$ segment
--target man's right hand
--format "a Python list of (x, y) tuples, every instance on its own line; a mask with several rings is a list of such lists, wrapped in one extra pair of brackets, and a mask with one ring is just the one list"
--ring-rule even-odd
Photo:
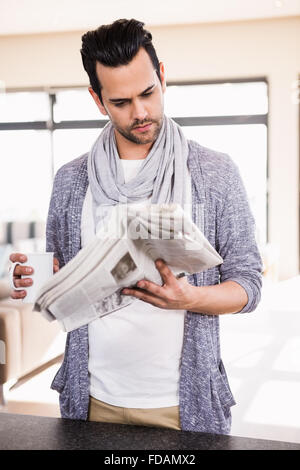
[[(27, 260), (27, 255), (20, 253), (12, 253), (9, 258), (12, 263), (17, 262), (22, 264), (15, 266), (13, 275), (13, 279), (15, 287), (23, 287), (25, 288), (30, 286), (33, 284), (33, 280), (29, 277), (21, 278), (21, 276), (30, 276), (33, 272), (33, 268), (25, 264)], [(11, 299), (23, 299), (27, 294), (26, 290), (11, 290)], [(53, 273), (56, 273), (59, 269), (59, 262), (55, 257), (53, 260)]]

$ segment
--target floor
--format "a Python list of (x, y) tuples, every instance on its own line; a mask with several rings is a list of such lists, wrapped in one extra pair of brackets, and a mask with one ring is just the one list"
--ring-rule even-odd
[(55, 364), (47, 369), (36, 375), (18, 387), (5, 391), (6, 399), (6, 405), (0, 409), (1, 412), (15, 413), (55, 417), (60, 417), (58, 397), (58, 393), (50, 388), (50, 385), (59, 367), (59, 364)]

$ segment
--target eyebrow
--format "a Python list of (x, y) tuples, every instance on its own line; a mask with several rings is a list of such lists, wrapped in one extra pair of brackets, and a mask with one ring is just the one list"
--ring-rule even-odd
[[(128, 98), (111, 98), (108, 100), (112, 103), (121, 102), (127, 102), (132, 100)], [(151, 85), (138, 95), (138, 96), (142, 96), (143, 95), (149, 91), (154, 87), (155, 87), (155, 84)]]

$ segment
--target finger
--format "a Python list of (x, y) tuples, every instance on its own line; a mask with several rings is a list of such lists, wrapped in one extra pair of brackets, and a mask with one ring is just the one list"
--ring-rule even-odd
[(155, 264), (161, 276), (164, 283), (169, 285), (176, 284), (176, 278), (168, 266), (163, 260), (159, 259), (155, 261)]
[(21, 253), (12, 253), (9, 258), (10, 261), (13, 262), (20, 262), (22, 263), (27, 261), (27, 256)]
[(163, 308), (166, 306), (165, 302), (161, 299), (153, 295), (147, 293), (141, 290), (135, 289), (131, 289), (127, 288), (122, 290), (122, 294), (129, 295), (133, 296), (141, 300), (151, 304), (158, 307)]
[(163, 291), (162, 287), (150, 281), (142, 280), (137, 283), (137, 287), (147, 291), (156, 296), (161, 297), (164, 295), (164, 291)]
[(17, 265), (14, 270), (14, 276), (26, 275), (31, 274), (34, 272), (33, 268), (29, 266)]
[(53, 260), (53, 273), (55, 273), (59, 271), (59, 261), (58, 259), (54, 257)]
[(10, 295), (12, 299), (21, 299), (27, 296), (25, 295), (27, 294), (25, 290), (20, 291), (12, 290)]
[(15, 287), (19, 288), (20, 287), (28, 287), (32, 285), (33, 284), (33, 280), (30, 278), (24, 278), (20, 279), (18, 278), (14, 278), (14, 283)]

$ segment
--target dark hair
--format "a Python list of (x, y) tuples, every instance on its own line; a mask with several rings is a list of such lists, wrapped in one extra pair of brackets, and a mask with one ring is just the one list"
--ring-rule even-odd
[(144, 23), (136, 20), (119, 19), (108, 25), (101, 25), (98, 29), (85, 33), (82, 37), (82, 47), (80, 51), (84, 68), (89, 77), (91, 87), (98, 96), (103, 105), (101, 93), (101, 84), (98, 79), (96, 72), (96, 63), (97, 61), (106, 66), (117, 67), (121, 65), (127, 65), (139, 51), (140, 47), (143, 47), (149, 56), (160, 81), (161, 81), (160, 74), (159, 63), (156, 52), (152, 43), (152, 37), (151, 33), (143, 28)]

